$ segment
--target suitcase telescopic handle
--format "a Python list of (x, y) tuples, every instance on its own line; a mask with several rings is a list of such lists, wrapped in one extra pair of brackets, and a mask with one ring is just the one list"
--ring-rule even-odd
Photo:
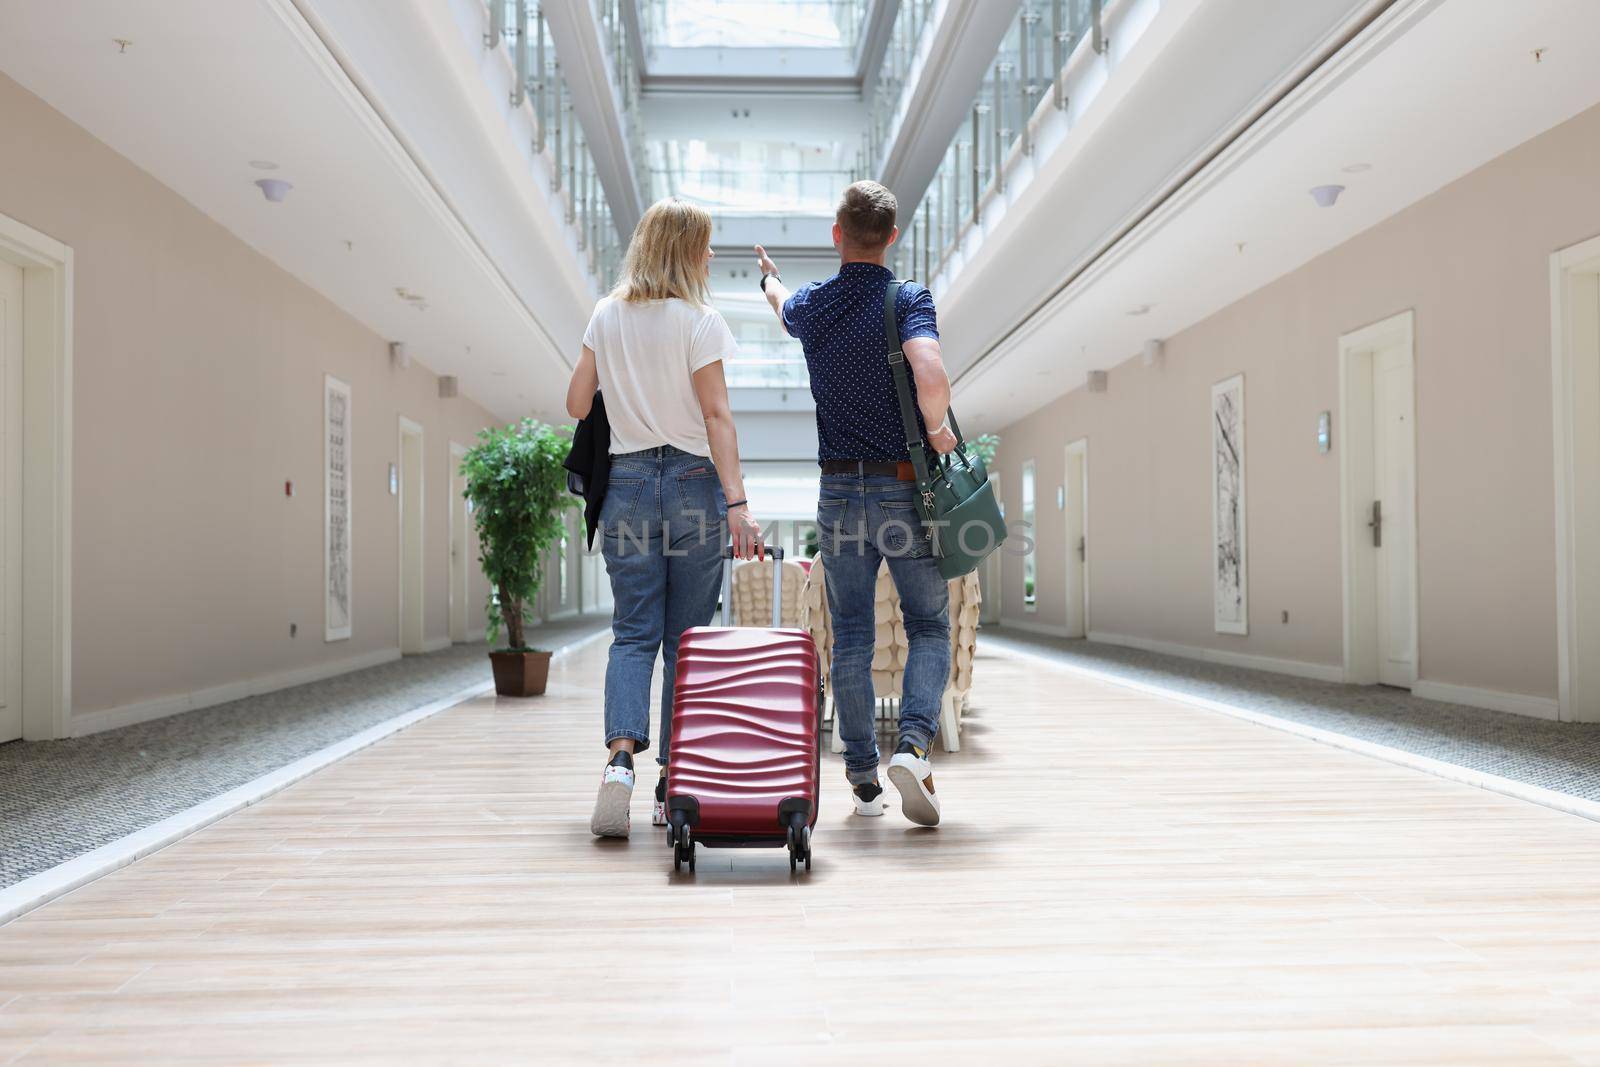
[[(774, 629), (781, 627), (782, 587), (782, 564), (784, 557), (784, 550), (777, 546), (767, 546), (764, 553), (773, 561), (773, 610), (772, 625)], [(732, 627), (731, 602), (731, 578), (735, 553), (731, 544), (723, 548), (722, 602), (722, 623), (724, 627)]]

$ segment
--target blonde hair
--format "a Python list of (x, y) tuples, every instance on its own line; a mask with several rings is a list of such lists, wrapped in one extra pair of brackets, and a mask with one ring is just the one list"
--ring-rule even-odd
[(659, 200), (647, 210), (635, 229), (623, 262), (619, 280), (611, 295), (627, 302), (642, 302), (677, 297), (699, 307), (709, 304), (706, 257), (712, 234), (712, 217), (703, 208), (675, 196)]

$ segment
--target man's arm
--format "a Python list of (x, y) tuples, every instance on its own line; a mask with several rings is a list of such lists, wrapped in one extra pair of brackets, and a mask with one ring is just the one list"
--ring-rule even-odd
[(784, 320), (783, 308), (791, 293), (777, 276), (778, 270), (776, 265), (767, 254), (763, 246), (758, 245), (754, 247), (758, 257), (758, 266), (763, 275), (772, 275), (763, 288), (763, 294), (787, 333), (787, 324)]
[(947, 424), (951, 395), (951, 385), (944, 365), (939, 341), (926, 337), (915, 337), (904, 342), (903, 350), (915, 381), (918, 405), (927, 428), (929, 443), (937, 454), (947, 454), (956, 448), (956, 437)]

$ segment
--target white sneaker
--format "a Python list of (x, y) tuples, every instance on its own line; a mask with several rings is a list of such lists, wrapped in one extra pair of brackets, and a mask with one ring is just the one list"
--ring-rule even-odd
[(940, 804), (934, 788), (930, 762), (926, 755), (907, 742), (903, 742), (892, 758), (887, 773), (890, 781), (901, 794), (903, 814), (912, 822), (925, 826), (936, 826), (940, 820)]
[(860, 783), (852, 784), (851, 791), (855, 815), (867, 817), (881, 817), (888, 806), (883, 798), (883, 790), (880, 784), (875, 780), (868, 783)]
[(618, 752), (605, 767), (591, 820), (591, 832), (599, 837), (628, 838), (631, 827), (630, 801), (635, 782), (635, 774), (631, 758), (626, 752)]
[(667, 775), (666, 768), (662, 767), (655, 790), (652, 813), (652, 826), (666, 826), (668, 822), (665, 802), (666, 798)]

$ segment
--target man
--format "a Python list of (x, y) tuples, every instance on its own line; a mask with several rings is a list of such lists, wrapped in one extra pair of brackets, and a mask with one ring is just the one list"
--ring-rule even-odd
[[(929, 758), (949, 669), (950, 649), (947, 584), (938, 572), (930, 531), (923, 528), (915, 504), (916, 484), (888, 355), (884, 306), (891, 275), (884, 258), (898, 236), (896, 197), (879, 183), (864, 180), (845, 189), (831, 233), (842, 263), (834, 277), (789, 292), (764, 247), (756, 246), (762, 290), (787, 332), (802, 342), (815, 401), (822, 482), (818, 510), (818, 536), (834, 630), (832, 681), (839, 730), (857, 815), (882, 815), (871, 669), (875, 635), (875, 587), (881, 561), (886, 560), (901, 599), (909, 650), (903, 681), (898, 743), (887, 770), (909, 820), (932, 827), (941, 819)], [(941, 356), (934, 303), (926, 287), (907, 283), (897, 295), (896, 318), (906, 361), (912, 372), (918, 428), (935, 453), (949, 453), (957, 442), (946, 421), (951, 390)]]

